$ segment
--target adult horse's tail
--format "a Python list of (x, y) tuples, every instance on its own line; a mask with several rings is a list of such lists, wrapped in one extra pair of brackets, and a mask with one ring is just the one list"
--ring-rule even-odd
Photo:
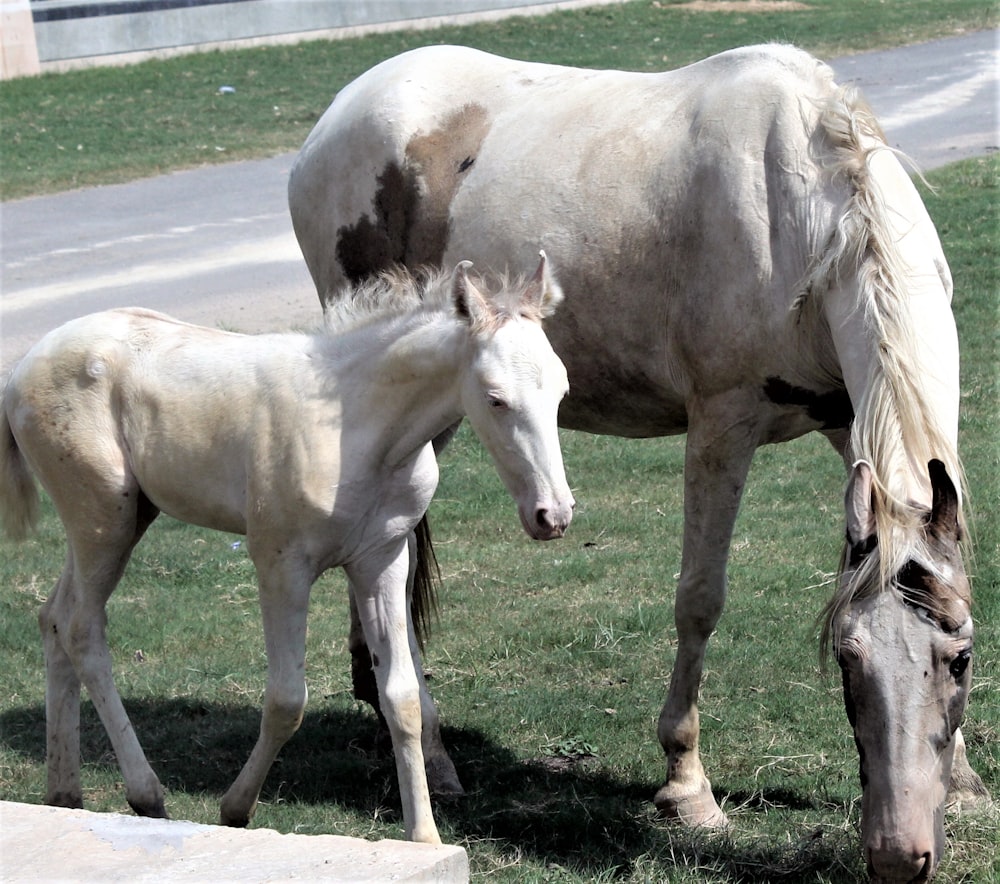
[(415, 529), (416, 545), (416, 566), (411, 603), (411, 614), (414, 628), (419, 644), (423, 650), (425, 638), (429, 636), (432, 623), (437, 613), (437, 585), (440, 581), (440, 570), (433, 547), (428, 517), (425, 512)]
[(37, 521), (39, 508), (38, 492), (29, 467), (22, 454), (12, 431), (6, 411), (7, 389), (5, 389), (0, 405), (0, 514), (5, 532), (11, 539), (22, 540), (32, 531)]

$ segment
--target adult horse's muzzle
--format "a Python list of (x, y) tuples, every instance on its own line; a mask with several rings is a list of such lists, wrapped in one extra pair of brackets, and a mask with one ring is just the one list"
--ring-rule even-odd
[(525, 531), (532, 539), (542, 541), (557, 539), (564, 536), (572, 519), (575, 501), (571, 495), (567, 501), (553, 501), (537, 504), (530, 507), (519, 507), (519, 514)]
[(865, 856), (870, 879), (877, 884), (918, 884), (929, 881), (937, 864), (935, 845), (931, 843), (919, 846), (912, 844), (906, 846), (884, 843), (876, 847), (865, 845)]

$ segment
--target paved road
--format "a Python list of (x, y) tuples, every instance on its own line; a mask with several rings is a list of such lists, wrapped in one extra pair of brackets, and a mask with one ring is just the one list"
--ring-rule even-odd
[[(293, 235), (284, 192), (294, 154), (266, 160), (197, 169), (131, 183), (5, 203), (0, 208), (0, 239), (3, 255), (0, 282), (0, 362), (5, 370), (43, 333), (71, 317), (113, 306), (144, 305), (199, 323), (247, 331), (315, 325), (319, 318), (318, 302)], [(866, 53), (833, 61), (841, 81), (853, 81), (862, 88), (881, 119), (890, 142), (910, 154), (926, 169), (998, 148), (998, 31), (987, 31), (886, 52)]]

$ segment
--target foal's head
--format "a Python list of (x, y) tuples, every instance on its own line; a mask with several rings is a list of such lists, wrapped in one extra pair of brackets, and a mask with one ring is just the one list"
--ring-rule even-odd
[(943, 811), (951, 773), (956, 731), (964, 713), (970, 688), (973, 633), (970, 586), (962, 563), (960, 505), (957, 491), (942, 462), (934, 460), (928, 465), (934, 503), (914, 525), (896, 527), (904, 536), (887, 545), (876, 527), (876, 509), (882, 504), (868, 463), (856, 464), (846, 493), (847, 539), (840, 587), (829, 608), (826, 632), (842, 672), (845, 703), (859, 753), (862, 789), (862, 836), (868, 868), (874, 879), (888, 881), (923, 881), (932, 875), (944, 847)]
[(452, 277), (452, 298), (457, 313), (470, 325), (471, 357), (462, 386), (462, 406), (474, 430), (492, 456), (502, 480), (517, 503), (522, 524), (531, 538), (545, 540), (563, 536), (569, 524), (575, 503), (565, 479), (557, 426), (558, 406), (568, 391), (567, 372), (542, 330), (541, 320), (552, 313), (563, 295), (551, 275), (544, 252), (535, 275), (525, 282), (503, 281), (500, 292), (487, 296), (469, 276), (470, 262), (459, 263)]

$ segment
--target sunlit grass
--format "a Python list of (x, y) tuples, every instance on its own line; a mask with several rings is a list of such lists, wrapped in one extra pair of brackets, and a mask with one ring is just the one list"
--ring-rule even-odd
[[(535, 545), (522, 534), (512, 504), (477, 441), (464, 429), (442, 459), (442, 483), (431, 512), (444, 579), (440, 618), (426, 655), (449, 746), (469, 795), (435, 809), (444, 840), (467, 845), (475, 876), (505, 881), (852, 882), (864, 876), (859, 846), (857, 758), (835, 676), (820, 671), (815, 620), (828, 596), (842, 529), (842, 466), (822, 438), (809, 437), (758, 451), (732, 546), (729, 604), (710, 646), (701, 704), (704, 765), (735, 826), (718, 835), (675, 829), (656, 819), (650, 801), (665, 772), (654, 729), (674, 656), (673, 589), (680, 558), (683, 439), (634, 441), (564, 432), (564, 460), (580, 506), (567, 539)], [(168, 787), (168, 807), (175, 817), (214, 823), (220, 797), (245, 761), (256, 735), (265, 665), (253, 571), (239, 538), (159, 520), (137, 550), (123, 584), (109, 603), (109, 635), (118, 683), (150, 761)], [(930, 175), (935, 192), (925, 194), (955, 275), (955, 307), (963, 350), (962, 449), (969, 478), (977, 540), (975, 564), (976, 657), (973, 695), (965, 727), (971, 760), (995, 796), (1000, 796), (1000, 451), (998, 447), (998, 158), (969, 161)], [(311, 607), (307, 672), (311, 698), (304, 723), (271, 772), (254, 825), (288, 831), (402, 837), (393, 762), (374, 751), (374, 716), (351, 698), (344, 580), (332, 573), (316, 584)], [(44, 798), (44, 674), (35, 615), (63, 563), (62, 534), (48, 508), (38, 535), (23, 545), (0, 544), (0, 648), (0, 798), (38, 803)], [(1000, 857), (996, 816), (948, 818), (950, 841), (938, 881), (992, 883)], [(90, 809), (126, 812), (120, 778), (107, 740), (88, 701), (83, 725), (84, 799)]]

